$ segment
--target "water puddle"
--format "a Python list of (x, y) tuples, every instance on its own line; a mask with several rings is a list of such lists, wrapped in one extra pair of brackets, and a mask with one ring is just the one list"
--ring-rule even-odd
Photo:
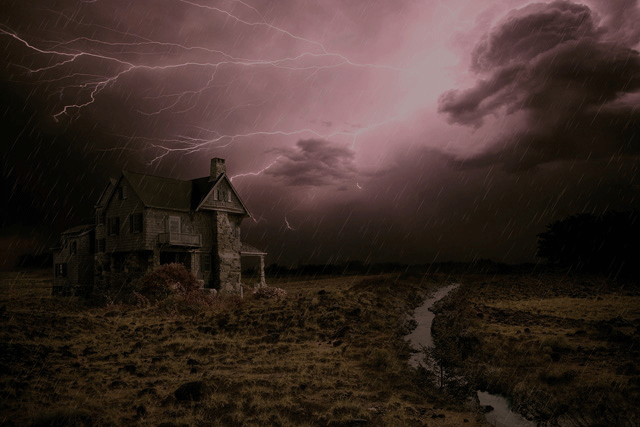
[(493, 395), (487, 392), (478, 391), (477, 393), (480, 404), (482, 407), (490, 406), (494, 409), (485, 413), (486, 420), (495, 427), (535, 427), (537, 424), (524, 418), (520, 415), (511, 411), (509, 407), (508, 402), (504, 397)]

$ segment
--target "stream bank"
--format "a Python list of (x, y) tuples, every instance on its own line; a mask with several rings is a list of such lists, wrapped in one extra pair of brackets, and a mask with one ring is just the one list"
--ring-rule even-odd
[[(427, 298), (420, 306), (415, 309), (414, 316), (416, 327), (411, 333), (406, 336), (414, 349), (419, 351), (413, 354), (409, 361), (410, 366), (417, 369), (424, 367), (426, 352), (431, 351), (431, 355), (438, 354), (438, 349), (434, 348), (434, 341), (432, 335), (432, 328), (436, 315), (435, 305), (458, 288), (459, 284), (455, 283), (439, 289)], [(511, 411), (507, 400), (503, 397), (478, 390), (474, 397), (484, 410), (486, 421), (496, 427), (535, 427), (536, 423), (528, 420), (516, 413)], [(445, 375), (444, 362), (430, 362), (431, 368), (439, 364), (441, 380)], [(464, 378), (458, 377), (458, 381), (465, 382)]]

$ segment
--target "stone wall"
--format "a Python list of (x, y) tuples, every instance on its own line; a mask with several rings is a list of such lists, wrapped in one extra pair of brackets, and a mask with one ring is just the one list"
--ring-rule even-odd
[(240, 280), (241, 269), (240, 250), (241, 249), (239, 224), (241, 220), (240, 216), (218, 211), (219, 212), (215, 212), (217, 245), (214, 263), (214, 270), (217, 277), (220, 290), (225, 292), (234, 293), (240, 293), (241, 289)]

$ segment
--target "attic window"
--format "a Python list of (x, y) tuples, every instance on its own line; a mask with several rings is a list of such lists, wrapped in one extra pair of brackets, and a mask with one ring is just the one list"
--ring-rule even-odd
[(218, 189), (214, 189), (213, 192), (213, 196), (214, 200), (218, 200), (219, 198), (219, 193)]
[(121, 185), (117, 190), (118, 199), (121, 200), (126, 199), (127, 197), (126, 187), (123, 185)]
[(227, 202), (231, 202), (232, 201), (231, 198), (231, 192), (227, 192), (226, 195), (226, 200)]
[(73, 241), (71, 244), (70, 249), (70, 254), (72, 255), (76, 255), (77, 251), (77, 241)]

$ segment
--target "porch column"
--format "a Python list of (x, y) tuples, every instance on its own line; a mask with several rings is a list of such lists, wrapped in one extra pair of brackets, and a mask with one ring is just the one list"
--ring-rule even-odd
[(158, 247), (154, 247), (153, 252), (153, 264), (152, 262), (153, 268), (160, 266), (160, 250)]
[(265, 276), (265, 270), (264, 259), (264, 255), (260, 255), (260, 287), (266, 287)]

